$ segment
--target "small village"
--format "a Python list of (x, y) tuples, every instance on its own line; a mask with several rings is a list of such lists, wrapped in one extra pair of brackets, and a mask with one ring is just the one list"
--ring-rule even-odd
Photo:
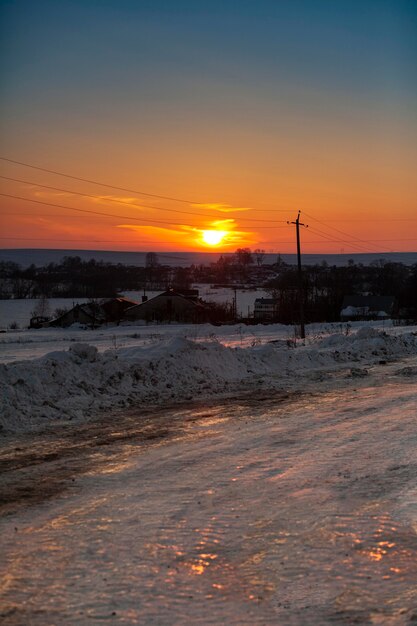
[[(101, 325), (143, 321), (149, 323), (178, 323), (201, 324), (205, 323), (220, 324), (211, 305), (198, 298), (198, 289), (177, 291), (170, 289), (148, 300), (145, 295), (141, 304), (122, 297), (77, 304), (52, 320), (42, 316), (31, 317), (30, 328), (66, 327), (76, 324), (93, 329)], [(395, 301), (394, 297), (362, 296), (345, 296), (339, 320), (343, 322), (365, 320), (380, 320), (391, 319), (395, 311)], [(240, 319), (239, 321), (247, 324), (268, 323), (276, 323), (278, 314), (279, 300), (272, 298), (255, 298), (253, 318)]]
[[(295, 324), (298, 320), (301, 299), (306, 323), (392, 319), (400, 323), (411, 323), (417, 319), (416, 293), (417, 289), (417, 267), (381, 260), (368, 265), (356, 264), (352, 261), (345, 266), (303, 265), (301, 279), (296, 267), (285, 263), (278, 257), (275, 263), (264, 263), (262, 251), (245, 249), (227, 256), (222, 255), (217, 262), (206, 265), (183, 267), (173, 267), (160, 263), (155, 253), (148, 253), (145, 266), (127, 266), (94, 261), (83, 261), (76, 257), (64, 257), (61, 263), (40, 267), (31, 266), (24, 269), (13, 263), (0, 262), (0, 293), (4, 299), (32, 299), (36, 302), (30, 322), (30, 328), (55, 327), (66, 327), (77, 324), (92, 328), (102, 325), (140, 322), (147, 323), (224, 324), (243, 323), (247, 324), (270, 323)], [(254, 293), (253, 307), (243, 314), (237, 310), (236, 301), (238, 291)], [(226, 302), (216, 302), (201, 294), (203, 285), (209, 285), (212, 293), (222, 289), (230, 294)], [(64, 296), (71, 304), (55, 311), (48, 310), (48, 299)], [(130, 291), (142, 295), (129, 296)]]

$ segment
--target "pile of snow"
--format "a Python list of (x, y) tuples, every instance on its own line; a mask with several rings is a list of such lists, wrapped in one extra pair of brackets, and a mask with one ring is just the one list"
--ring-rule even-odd
[(340, 311), (341, 316), (348, 317), (352, 316), (353, 318), (354, 316), (367, 315), (369, 312), (369, 307), (355, 307), (350, 305)]
[(3, 429), (16, 431), (40, 427), (52, 421), (73, 419), (84, 420), (103, 411), (133, 405), (163, 404), (167, 402), (178, 402), (244, 388), (248, 390), (264, 385), (287, 386), (289, 375), (292, 380), (308, 372), (361, 363), (371, 363), (378, 359), (404, 356), (417, 353), (417, 338), (415, 334), (390, 335), (370, 327), (364, 327), (349, 335), (338, 334), (319, 339), (311, 345), (294, 348), (290, 342), (282, 341), (248, 347), (227, 347), (216, 341), (199, 342), (177, 336), (157, 341), (151, 345), (141, 345), (99, 352), (95, 346), (84, 343), (73, 343), (68, 350), (51, 352), (40, 358), (0, 365), (0, 390), (2, 401), (0, 424)]

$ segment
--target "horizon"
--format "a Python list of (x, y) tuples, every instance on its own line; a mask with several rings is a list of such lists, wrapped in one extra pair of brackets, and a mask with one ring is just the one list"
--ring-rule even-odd
[(291, 3), (241, 1), (238, 6), (216, 0), (182, 0), (106, 1), (84, 0), (56, 3), (51, 0), (0, 2), (3, 42), (2, 143), (4, 152), (0, 157), (0, 245), (65, 249), (70, 245), (82, 249), (138, 251), (231, 253), (238, 247), (260, 248), (271, 254), (293, 254), (296, 250), (295, 221), (300, 210), (302, 254), (337, 254), (410, 252), (417, 249), (417, 119), (417, 84), (415, 77), (417, 6), (404, 0), (365, 0), (357, 5), (346, 0), (295, 0)]
[[(0, 262), (14, 262), (26, 268), (32, 264), (39, 267), (52, 263), (60, 263), (65, 256), (78, 256), (84, 261), (88, 261), (93, 258), (96, 260), (115, 264), (119, 263), (132, 265), (143, 266), (146, 262), (147, 251), (106, 250), (78, 249), (37, 249), (18, 248), (14, 249), (0, 249)], [(325, 261), (330, 265), (344, 266), (351, 260), (355, 263), (368, 265), (374, 261), (396, 262), (411, 266), (417, 263), (417, 252), (369, 253), (357, 253), (331, 254), (302, 254), (302, 265), (315, 265)], [(180, 267), (216, 262), (222, 254), (218, 251), (200, 251), (196, 252), (184, 251), (172, 251), (164, 252), (152, 250), (158, 255), (161, 264)], [(276, 262), (278, 257), (290, 265), (297, 263), (297, 253), (266, 253), (262, 264), (266, 265)], [(232, 255), (233, 251), (222, 255)]]

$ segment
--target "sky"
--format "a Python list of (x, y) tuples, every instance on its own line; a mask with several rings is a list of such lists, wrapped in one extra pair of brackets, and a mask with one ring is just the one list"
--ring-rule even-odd
[(417, 2), (413, 0), (36, 0), (0, 0), (1, 36), (0, 157), (0, 247), (164, 251), (233, 251), (240, 247), (284, 253), (295, 252), (295, 221), (300, 210), (302, 251), (312, 253), (415, 251), (417, 247)]

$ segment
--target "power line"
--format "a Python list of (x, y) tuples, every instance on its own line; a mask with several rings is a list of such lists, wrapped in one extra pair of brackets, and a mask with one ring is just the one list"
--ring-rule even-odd
[[(22, 166), (52, 174), (61, 176), (82, 182), (84, 182), (120, 191), (124, 191), (130, 193), (176, 202), (184, 203), (192, 205), (205, 206), (210, 203), (204, 202), (199, 202), (187, 199), (180, 198), (172, 196), (168, 196), (153, 194), (139, 190), (135, 190), (131, 189), (80, 177), (54, 170), (49, 169), (23, 162), (0, 156), (0, 160)], [(276, 209), (273, 211), (288, 213), (288, 210), (284, 209)], [(229, 210), (232, 212), (233, 208)]]
[[(51, 241), (52, 238), (54, 242), (77, 242), (84, 241), (87, 243), (93, 242), (94, 243), (133, 243), (137, 244), (144, 243), (161, 243), (159, 242), (146, 241), (118, 240), (95, 239), (91, 239), (67, 238), (63, 239), (63, 238), (58, 239), (52, 236), (48, 238), (24, 237), (0, 237), (0, 240), (9, 240), (16, 241), (14, 240), (25, 241)], [(166, 243), (178, 243), (176, 242), (163, 242)]]
[[(39, 204), (44, 204), (48, 206), (52, 206), (66, 210), (81, 212), (81, 211), (89, 214), (98, 215), (102, 217), (130, 219), (137, 221), (147, 221), (161, 223), (165, 225), (177, 226), (179, 225), (169, 222), (164, 222), (153, 220), (145, 220), (145, 218), (138, 218), (122, 216), (93, 211), (84, 210), (65, 206), (53, 203), (49, 203), (7, 194), (0, 193), (0, 195), (17, 199), (20, 199)], [(320, 243), (324, 239), (332, 243), (347, 243), (361, 251), (368, 251), (365, 247), (356, 245), (353, 241), (339, 239), (332, 239), (329, 234), (310, 227), (310, 231), (319, 235), (323, 239), (315, 240), (305, 241), (305, 245)], [(13, 216), (18, 217), (22, 216), (64, 218), (73, 218), (79, 219), (86, 216), (59, 215), (53, 214), (38, 214), (34, 215), (30, 213), (18, 213), (2, 213), (1, 216)], [(383, 239), (363, 240), (364, 243), (380, 242), (394, 242), (417, 241), (417, 238), (402, 238), (398, 239)], [(273, 241), (259, 241), (257, 245), (274, 244), (289, 244), (294, 243), (291, 241), (275, 240)], [(240, 231), (232, 231), (229, 233), (238, 235)], [(259, 228), (268, 228), (270, 231), (270, 227), (256, 227)], [(1, 236), (0, 239), (8, 239)], [(18, 239), (18, 237), (14, 237), (11, 239)], [(154, 243), (160, 243), (160, 241), (155, 241)], [(164, 242), (165, 243), (176, 243), (174, 242)], [(381, 252), (378, 248), (377, 252)], [(282, 229), (282, 226), (277, 228)]]
[[(7, 217), (11, 216), (16, 217), (45, 217), (71, 219), (75, 219), (88, 218), (88, 216), (62, 215), (58, 215), (54, 213), (49, 214), (45, 213), (32, 213), (2, 212), (0, 217)], [(417, 237), (415, 238), (406, 238), (384, 239), (361, 240), (366, 243), (383, 242), (391, 242), (396, 243), (400, 242), (417, 241)], [(354, 243), (347, 240), (337, 239), (331, 239), (330, 234), (327, 241), (335, 243)], [(289, 241), (259, 241), (259, 245), (274, 243), (293, 243)], [(305, 241), (305, 245), (308, 245), (312, 243), (321, 243), (322, 239), (320, 240), (315, 240)], [(110, 214), (107, 217), (114, 219), (114, 215)], [(311, 230), (311, 232), (315, 232), (314, 226)], [(238, 231), (229, 231), (237, 233)], [(106, 217), (104, 213), (102, 217)], [(282, 226), (277, 228), (282, 229)]]
[(306, 213), (307, 216), (319, 223), (323, 225), (327, 228), (339, 233), (350, 238), (360, 242), (361, 243), (368, 243), (368, 241), (361, 240), (361, 239), (351, 235), (341, 230), (331, 226), (327, 226), (325, 223), (310, 215)]
[(0, 193), (0, 197), (1, 196), (17, 199), (43, 205), (55, 207), (78, 212), (109, 217), (113, 217), (119, 219), (124, 219), (138, 221), (143, 222), (143, 221), (155, 223), (160, 223), (166, 225), (176, 225), (166, 221), (146, 219), (147, 218), (139, 218), (128, 216), (112, 214), (89, 210), (66, 206), (54, 203), (45, 202), (13, 195), (10, 194)]
[[(214, 219), (220, 217), (202, 213), (198, 213), (172, 209), (165, 207), (160, 207), (153, 205), (136, 204), (125, 200), (111, 198), (104, 196), (98, 196), (50, 186), (37, 183), (36, 182), (17, 179), (0, 175), (0, 178), (6, 180), (21, 183), (55, 191), (66, 193), (96, 200), (96, 199), (125, 205), (136, 208), (149, 208), (167, 212), (191, 215), (194, 216), (208, 217)], [(283, 220), (265, 220), (253, 218), (244, 218), (250, 221), (266, 223), (287, 223)]]
[[(109, 213), (105, 213), (103, 212), (77, 208), (54, 203), (27, 198), (10, 194), (0, 193), (0, 196), (26, 201), (33, 203), (40, 204), (77, 212), (121, 219), (132, 220), (142, 222), (147, 222), (173, 226), (182, 226), (179, 224), (165, 220), (159, 220), (120, 215)], [(250, 228), (253, 226), (247, 225), (242, 225), (241, 228)], [(272, 228), (269, 226), (259, 227), (257, 228)]]
[[(392, 250), (385, 247), (384, 246), (380, 247), (376, 246), (374, 242), (383, 241), (388, 241), (386, 240), (366, 240), (338, 239), (331, 239), (332, 235), (329, 233), (323, 233), (323, 231), (319, 231), (314, 226), (311, 231), (325, 238), (329, 241), (338, 242), (349, 245), (351, 247), (357, 250), (364, 251), (368, 253), (377, 252), (392, 252)], [(403, 241), (400, 239), (398, 240), (391, 240), (392, 242), (399, 241)], [(367, 246), (361, 244), (369, 244)], [(361, 243), (357, 243), (358, 240)]]
[[(196, 202), (172, 196), (166, 196), (148, 193), (143, 191), (131, 189), (76, 176), (59, 171), (49, 169), (4, 157), (0, 157), (0, 160), (17, 165), (83, 182), (130, 193), (134, 193), (140, 195), (201, 206), (205, 206), (209, 203)], [(219, 216), (183, 211), (150, 205), (136, 205), (126, 201), (102, 197), (101, 200), (125, 204), (137, 208), (151, 208), (153, 209), (186, 214), (194, 216), (209, 217), (213, 219)], [(48, 186), (33, 182), (10, 178), (3, 176), (4, 179), (72, 194), (96, 199), (96, 196)], [(114, 217), (139, 221), (138, 218), (122, 216), (67, 207), (60, 205), (49, 203), (42, 203), (64, 209), (100, 215), (107, 217)], [(368, 243), (368, 240), (364, 240), (333, 227), (316, 218), (309, 214), (304, 212), (307, 216), (321, 224), (326, 228), (333, 230), (360, 243)], [(416, 221), (415, 218), (394, 218), (392, 219), (380, 219), (372, 221)], [(263, 220), (246, 217), (245, 220), (253, 222), (276, 223), (276, 220)], [(351, 241), (341, 240), (331, 240), (327, 237), (328, 241), (347, 243), (353, 247), (365, 249), (361, 246), (356, 245)], [(12, 197), (33, 202), (41, 203), (41, 202), (22, 197), (5, 194), (0, 194), (7, 197)], [(262, 209), (266, 212), (279, 212), (288, 213), (287, 209)], [(156, 223), (173, 224), (170, 222), (163, 222), (159, 220), (150, 220), (142, 217), (140, 221), (152, 222)], [(316, 233), (325, 238), (327, 234), (316, 230)], [(254, 225), (240, 225), (241, 228), (253, 228)], [(328, 220), (331, 221), (368, 221), (366, 220)], [(406, 241), (402, 239), (390, 241)], [(233, 209), (227, 212), (233, 213)], [(264, 228), (258, 226), (255, 228)]]
[[(48, 241), (52, 238), (23, 237), (19, 236), (14, 237), (0, 236), (0, 240), (31, 240)], [(291, 240), (271, 240), (269, 241), (261, 241), (256, 244), (259, 245), (285, 245), (283, 244), (291, 245), (295, 242)], [(313, 244), (323, 243), (323, 239), (315, 240), (305, 241), (303, 245), (307, 246)], [(143, 243), (162, 244), (160, 239), (153, 241), (148, 240), (140, 241), (135, 240), (135, 243)], [(124, 242), (131, 242), (131, 240), (115, 240), (99, 240), (102, 241), (115, 242), (119, 243)], [(382, 253), (382, 251), (378, 250), (374, 252), (370, 252), (365, 249), (359, 251), (371, 254), (374, 253)], [(162, 243), (176, 244), (179, 240), (171, 241), (164, 240)], [(80, 241), (80, 239), (74, 238), (67, 238), (65, 241)], [(340, 243), (340, 240), (327, 240), (331, 243)], [(228, 244), (222, 241), (222, 245), (233, 245), (233, 242)], [(409, 240), (398, 240), (401, 241), (417, 241), (416, 239), (411, 239)], [(63, 241), (62, 239), (53, 239), (57, 241)], [(98, 241), (95, 238), (94, 241)]]
[[(377, 222), (392, 222), (417, 221), (417, 218), (372, 218), (372, 221)], [(367, 222), (371, 221), (370, 219), (348, 218), (341, 218), (339, 219), (330, 219), (326, 221), (329, 222)], [(311, 218), (317, 220), (318, 222), (317, 218)]]
[[(147, 222), (173, 226), (181, 226), (183, 225), (165, 220), (159, 220), (135, 217), (102, 212), (76, 208), (58, 204), (18, 196), (10, 194), (0, 193), (0, 196), (26, 201), (38, 204), (60, 208), (67, 210), (89, 214), (115, 218), (120, 219), (132, 220), (142, 222)], [(255, 228), (261, 229), (266, 228), (270, 230), (272, 226), (258, 226)], [(240, 225), (240, 228), (253, 228), (253, 225)], [(229, 231), (232, 232), (239, 232), (237, 231)]]
[[(352, 247), (358, 249), (356, 250), (362, 251), (369, 252), (368, 248), (358, 244), (354, 241), (342, 239), (331, 239), (331, 235), (330, 235), (313, 227), (309, 230), (315, 234), (317, 234), (322, 237), (328, 241), (335, 243), (337, 242), (341, 243), (348, 244)], [(367, 243), (366, 241), (362, 243)], [(380, 252), (380, 250), (377, 251)]]
[[(75, 180), (109, 188), (116, 190), (123, 191), (171, 201), (202, 206), (210, 204), (206, 202), (199, 202), (172, 196), (168, 196), (153, 194), (146, 192), (117, 186), (90, 179), (80, 177), (59, 171), (46, 168), (0, 156), (0, 160), (44, 172), (65, 177)], [(373, 221), (417, 221), (417, 218), (378, 218), (377, 220), (373, 219)], [(288, 213), (288, 209), (260, 209), (264, 212), (279, 212)], [(349, 221), (366, 221), (368, 220), (350, 219), (330, 220), (328, 222)], [(308, 214), (303, 210), (304, 214), (313, 219), (320, 221)]]
[[(0, 160), (8, 162), (41, 171), (69, 178), (75, 180), (109, 188), (130, 193), (172, 201), (201, 206), (207, 206), (210, 202), (200, 202), (182, 199), (177, 197), (152, 194), (137, 190), (134, 190), (105, 183), (98, 181), (78, 177), (66, 173), (48, 169), (8, 158), (0, 156)], [(277, 212), (288, 213), (288, 209), (273, 209), (272, 212)], [(233, 212), (233, 207), (229, 207), (227, 212)]]
[[(86, 209), (80, 209), (55, 203), (17, 196), (10, 194), (0, 193), (0, 196), (11, 198), (58, 208), (68, 211), (75, 211), (78, 213), (85, 213), (89, 215), (99, 215), (102, 217), (131, 220), (142, 222), (147, 222), (169, 226), (184, 226), (173, 222), (148, 219), (141, 217), (134, 217), (123, 215), (117, 215), (113, 213), (104, 213), (101, 211), (93, 211)], [(329, 233), (325, 233), (315, 228), (310, 227), (310, 231), (318, 235), (330, 243), (343, 243), (348, 244), (360, 251), (369, 252), (368, 249), (353, 242), (345, 239), (332, 239)], [(417, 239), (407, 238), (409, 239), (382, 239), (360, 240), (364, 243), (382, 241), (417, 241)], [(261, 241), (258, 245), (269, 244), (289, 244), (293, 242), (289, 241)], [(63, 215), (59, 216), (52, 214), (45, 217), (60, 217), (66, 218), (74, 216)], [(306, 245), (321, 243), (321, 241), (305, 241)], [(270, 230), (271, 226), (257, 226), (258, 230), (266, 228)], [(251, 228), (251, 225), (241, 225), (240, 228)], [(233, 231), (232, 229), (231, 234), (238, 235), (240, 231)], [(13, 213), (9, 214), (5, 213), (2, 215), (11, 215), (15, 216), (20, 214)], [(377, 253), (382, 250), (376, 249)], [(32, 214), (21, 214), (30, 216)], [(387, 248), (386, 252), (391, 252)], [(1, 240), (6, 238), (0, 237)], [(284, 227), (276, 227), (281, 229)], [(13, 239), (18, 239), (14, 236)]]
[(131, 193), (135, 193), (139, 195), (143, 195), (156, 198), (190, 204), (202, 204), (190, 200), (154, 194), (149, 193), (137, 190), (134, 190), (92, 180), (49, 169), (37, 166), (23, 162), (0, 156), (0, 160), (37, 170), (79, 181), (106, 187), (117, 190), (125, 191)]

